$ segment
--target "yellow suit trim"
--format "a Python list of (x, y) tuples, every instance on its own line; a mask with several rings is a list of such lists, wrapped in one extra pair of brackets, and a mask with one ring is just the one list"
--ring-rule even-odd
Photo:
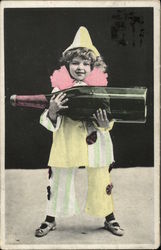
[(109, 126), (106, 128), (100, 127), (95, 123), (97, 122), (93, 122), (95, 127), (96, 128), (101, 131), (106, 131), (104, 132), (108, 131), (112, 130), (112, 129), (114, 125), (114, 120), (112, 120), (109, 122)]

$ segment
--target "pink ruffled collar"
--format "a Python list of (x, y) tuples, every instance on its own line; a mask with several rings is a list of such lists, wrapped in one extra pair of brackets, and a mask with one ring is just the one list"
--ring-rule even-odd
[[(71, 78), (68, 71), (65, 66), (62, 66), (59, 70), (55, 70), (51, 76), (50, 77), (52, 88), (57, 87), (61, 90), (62, 90), (73, 87), (75, 82), (75, 80)], [(89, 86), (107, 86), (108, 82), (107, 79), (108, 75), (107, 73), (103, 73), (99, 68), (94, 68), (90, 73), (84, 80), (83, 82), (84, 82)]]

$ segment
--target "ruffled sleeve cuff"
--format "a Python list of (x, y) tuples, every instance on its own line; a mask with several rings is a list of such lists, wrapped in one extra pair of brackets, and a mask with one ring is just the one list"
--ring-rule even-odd
[(109, 126), (105, 128), (104, 127), (100, 127), (95, 123), (97, 122), (93, 122), (94, 125), (96, 129), (97, 129), (103, 132), (107, 132), (111, 130), (112, 130), (112, 129), (114, 125), (115, 120), (114, 119), (109, 122)]
[(48, 109), (46, 109), (42, 114), (40, 117), (40, 124), (46, 128), (48, 130), (52, 132), (54, 132), (58, 130), (60, 126), (62, 117), (60, 116), (58, 116), (56, 122), (53, 122), (49, 119), (48, 114)]

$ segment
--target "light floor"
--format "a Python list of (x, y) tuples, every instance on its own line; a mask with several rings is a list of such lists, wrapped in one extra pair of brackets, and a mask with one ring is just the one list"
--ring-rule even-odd
[[(113, 194), (115, 209), (115, 215), (122, 228), (125, 228), (125, 235), (122, 237), (115, 236), (103, 229), (103, 225), (104, 219), (90, 217), (82, 212), (79, 216), (61, 219), (57, 218), (57, 229), (51, 232), (46, 236), (41, 238), (37, 238), (33, 235), (35, 230), (45, 218), (46, 185), (47, 175), (47, 170), (6, 170), (6, 212), (6, 244), (13, 244), (16, 248), (15, 244), (19, 245), (19, 250), (21, 244), (34, 245), (36, 250), (38, 246), (48, 249), (47, 246), (51, 249), (67, 248), (72, 249), (76, 248), (91, 249), (126, 248), (131, 249), (134, 243), (136, 248), (140, 248), (139, 244), (154, 244), (154, 193), (153, 168), (145, 168), (137, 167), (135, 168), (122, 168), (112, 170), (111, 175), (114, 186), (113, 190)], [(86, 189), (86, 169), (78, 169), (76, 180), (78, 193), (80, 204), (82, 203)]]

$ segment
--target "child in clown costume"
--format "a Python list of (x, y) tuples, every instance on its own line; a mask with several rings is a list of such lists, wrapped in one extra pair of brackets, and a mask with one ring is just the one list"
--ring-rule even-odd
[[(116, 221), (113, 212), (113, 202), (111, 192), (112, 185), (110, 180), (109, 169), (114, 160), (113, 155), (113, 147), (109, 132), (113, 126), (114, 121), (109, 121), (105, 110), (98, 109), (93, 115), (96, 122), (72, 120), (70, 117), (58, 115), (60, 110), (68, 108), (68, 100), (62, 91), (58, 96), (53, 95), (50, 101), (49, 109), (44, 111), (40, 118), (40, 123), (53, 133), (53, 141), (48, 162), (49, 170), (49, 184), (47, 188), (48, 192), (46, 219), (35, 232), (35, 236), (41, 237), (47, 234), (50, 230), (54, 230), (56, 227), (55, 217), (71, 216), (77, 214), (79, 210), (75, 194), (74, 180), (76, 171), (79, 166), (86, 166), (88, 175), (88, 190), (85, 211), (92, 216), (105, 218), (104, 228), (116, 235), (122, 236), (124, 232)], [(50, 76), (54, 94), (54, 92), (77, 86), (107, 86), (107, 79), (106, 66), (98, 51), (92, 43), (89, 33), (85, 27), (80, 27), (75, 36), (73, 43), (63, 52), (61, 60), (62, 65), (60, 69), (55, 71), (51, 77)]]

